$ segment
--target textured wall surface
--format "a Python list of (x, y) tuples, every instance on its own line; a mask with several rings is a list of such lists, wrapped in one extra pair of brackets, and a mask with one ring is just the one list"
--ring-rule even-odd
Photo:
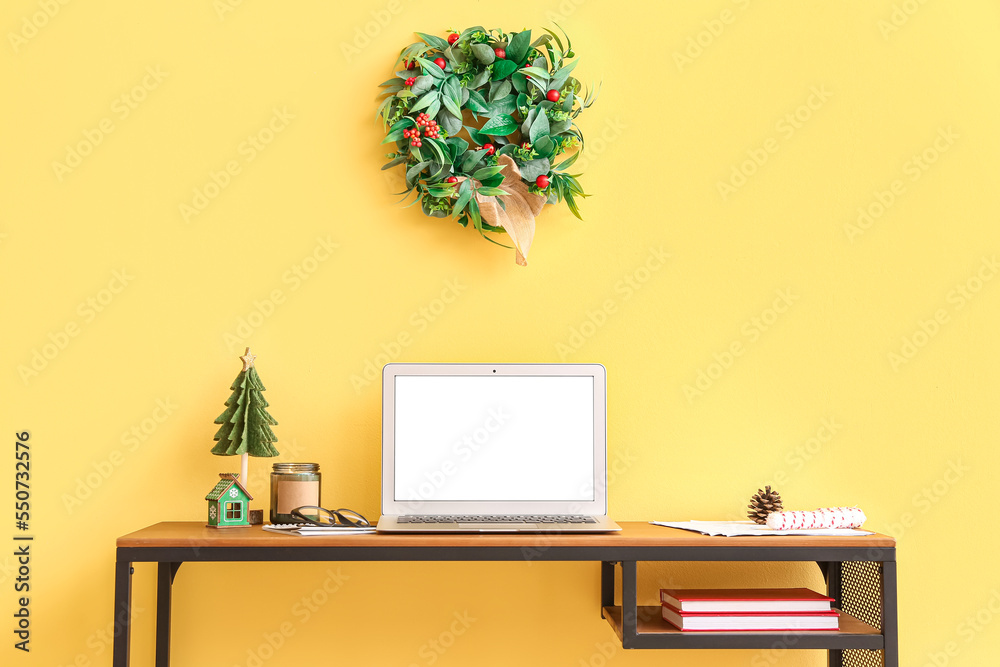
[[(162, 520), (204, 520), (206, 491), (238, 462), (211, 456), (212, 435), (246, 344), (256, 353), (283, 459), (320, 462), (327, 504), (379, 514), (380, 368), (385, 361), (598, 361), (608, 366), (610, 509), (621, 520), (738, 518), (753, 491), (771, 482), (791, 509), (858, 504), (874, 529), (898, 537), (901, 665), (984, 665), (1000, 656), (1000, 598), (991, 494), (997, 477), (998, 252), (1000, 8), (988, 1), (610, 3), (603, 0), (476, 2), (73, 2), (10, 0), (0, 11), (4, 40), (0, 55), (0, 306), (3, 398), (0, 419), (7, 441), (0, 606), (9, 627), (15, 609), (13, 434), (29, 429), (32, 457), (31, 653), (17, 651), (6, 628), (3, 665), (109, 665), (114, 541), (123, 534)], [(821, 652), (624, 652), (599, 614), (596, 564), (300, 564), (186, 565), (175, 586), (175, 665), (304, 665), (340, 655), (347, 665), (821, 665)], [(583, 223), (556, 205), (543, 211), (526, 269), (473, 231), (395, 204), (401, 174), (378, 171), (385, 158), (373, 98), (415, 30), (439, 34), (469, 25), (537, 30), (556, 22), (573, 36), (580, 80), (604, 83), (598, 102), (578, 119), (589, 143), (581, 168)], [(815, 566), (778, 564), (645, 565), (639, 598), (652, 603), (660, 586), (823, 585)], [(140, 564), (135, 571), (134, 665), (152, 665), (154, 567)], [(250, 460), (250, 490), (266, 507), (268, 460)]]

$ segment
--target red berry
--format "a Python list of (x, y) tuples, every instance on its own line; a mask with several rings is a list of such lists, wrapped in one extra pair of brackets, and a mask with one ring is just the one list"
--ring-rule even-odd
[(447, 40), (449, 44), (453, 44), (458, 41), (459, 37), (460, 36), (456, 33), (452, 33), (448, 36), (448, 40)]
[(493, 155), (494, 154), (496, 149), (494, 145), (490, 143), (486, 143), (488, 144), (484, 144), (482, 148), (486, 149), (487, 153), (485, 154), (489, 155)]
[(559, 91), (555, 90), (549, 90), (546, 95), (547, 99), (552, 102), (556, 102), (560, 100), (560, 95)]
[(521, 146), (523, 150), (529, 150), (531, 147), (530, 143), (528, 142), (523, 142)]
[(538, 188), (543, 189), (547, 188), (549, 184), (549, 180), (548, 176), (544, 175), (539, 175), (536, 179), (535, 183)]
[(443, 70), (446, 66), (446, 60), (441, 57), (437, 57), (433, 62)]
[(456, 183), (458, 182), (458, 178), (454, 176), (451, 176), (446, 179), (447, 184), (448, 183)]
[(412, 86), (415, 82), (415, 77), (410, 77), (405, 80), (405, 85), (408, 86)]
[(501, 59), (505, 59), (506, 57), (506, 53), (504, 49), (502, 48), (495, 48), (494, 51), (497, 58)]
[(412, 65), (410, 61), (406, 60), (402, 61), (402, 66), (404, 70), (408, 70), (412, 68)]

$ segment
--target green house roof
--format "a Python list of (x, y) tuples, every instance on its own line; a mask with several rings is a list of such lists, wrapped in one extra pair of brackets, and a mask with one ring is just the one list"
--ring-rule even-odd
[(220, 479), (212, 490), (205, 497), (206, 500), (215, 501), (220, 499), (229, 489), (233, 484), (237, 485), (247, 497), (250, 501), (254, 498), (240, 482), (237, 478), (239, 474), (231, 473), (220, 473)]

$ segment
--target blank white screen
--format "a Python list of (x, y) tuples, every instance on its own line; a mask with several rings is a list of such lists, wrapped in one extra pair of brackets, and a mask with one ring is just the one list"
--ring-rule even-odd
[(394, 400), (394, 494), (396, 501), (585, 501), (594, 499), (594, 377), (581, 376), (396, 376)]

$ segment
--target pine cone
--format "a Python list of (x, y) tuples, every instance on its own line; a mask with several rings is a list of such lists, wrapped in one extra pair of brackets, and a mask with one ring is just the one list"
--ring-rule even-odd
[(759, 488), (757, 493), (753, 496), (749, 505), (748, 518), (759, 524), (765, 524), (769, 513), (782, 511), (783, 507), (780, 495), (777, 491), (773, 491), (769, 485), (762, 490)]

